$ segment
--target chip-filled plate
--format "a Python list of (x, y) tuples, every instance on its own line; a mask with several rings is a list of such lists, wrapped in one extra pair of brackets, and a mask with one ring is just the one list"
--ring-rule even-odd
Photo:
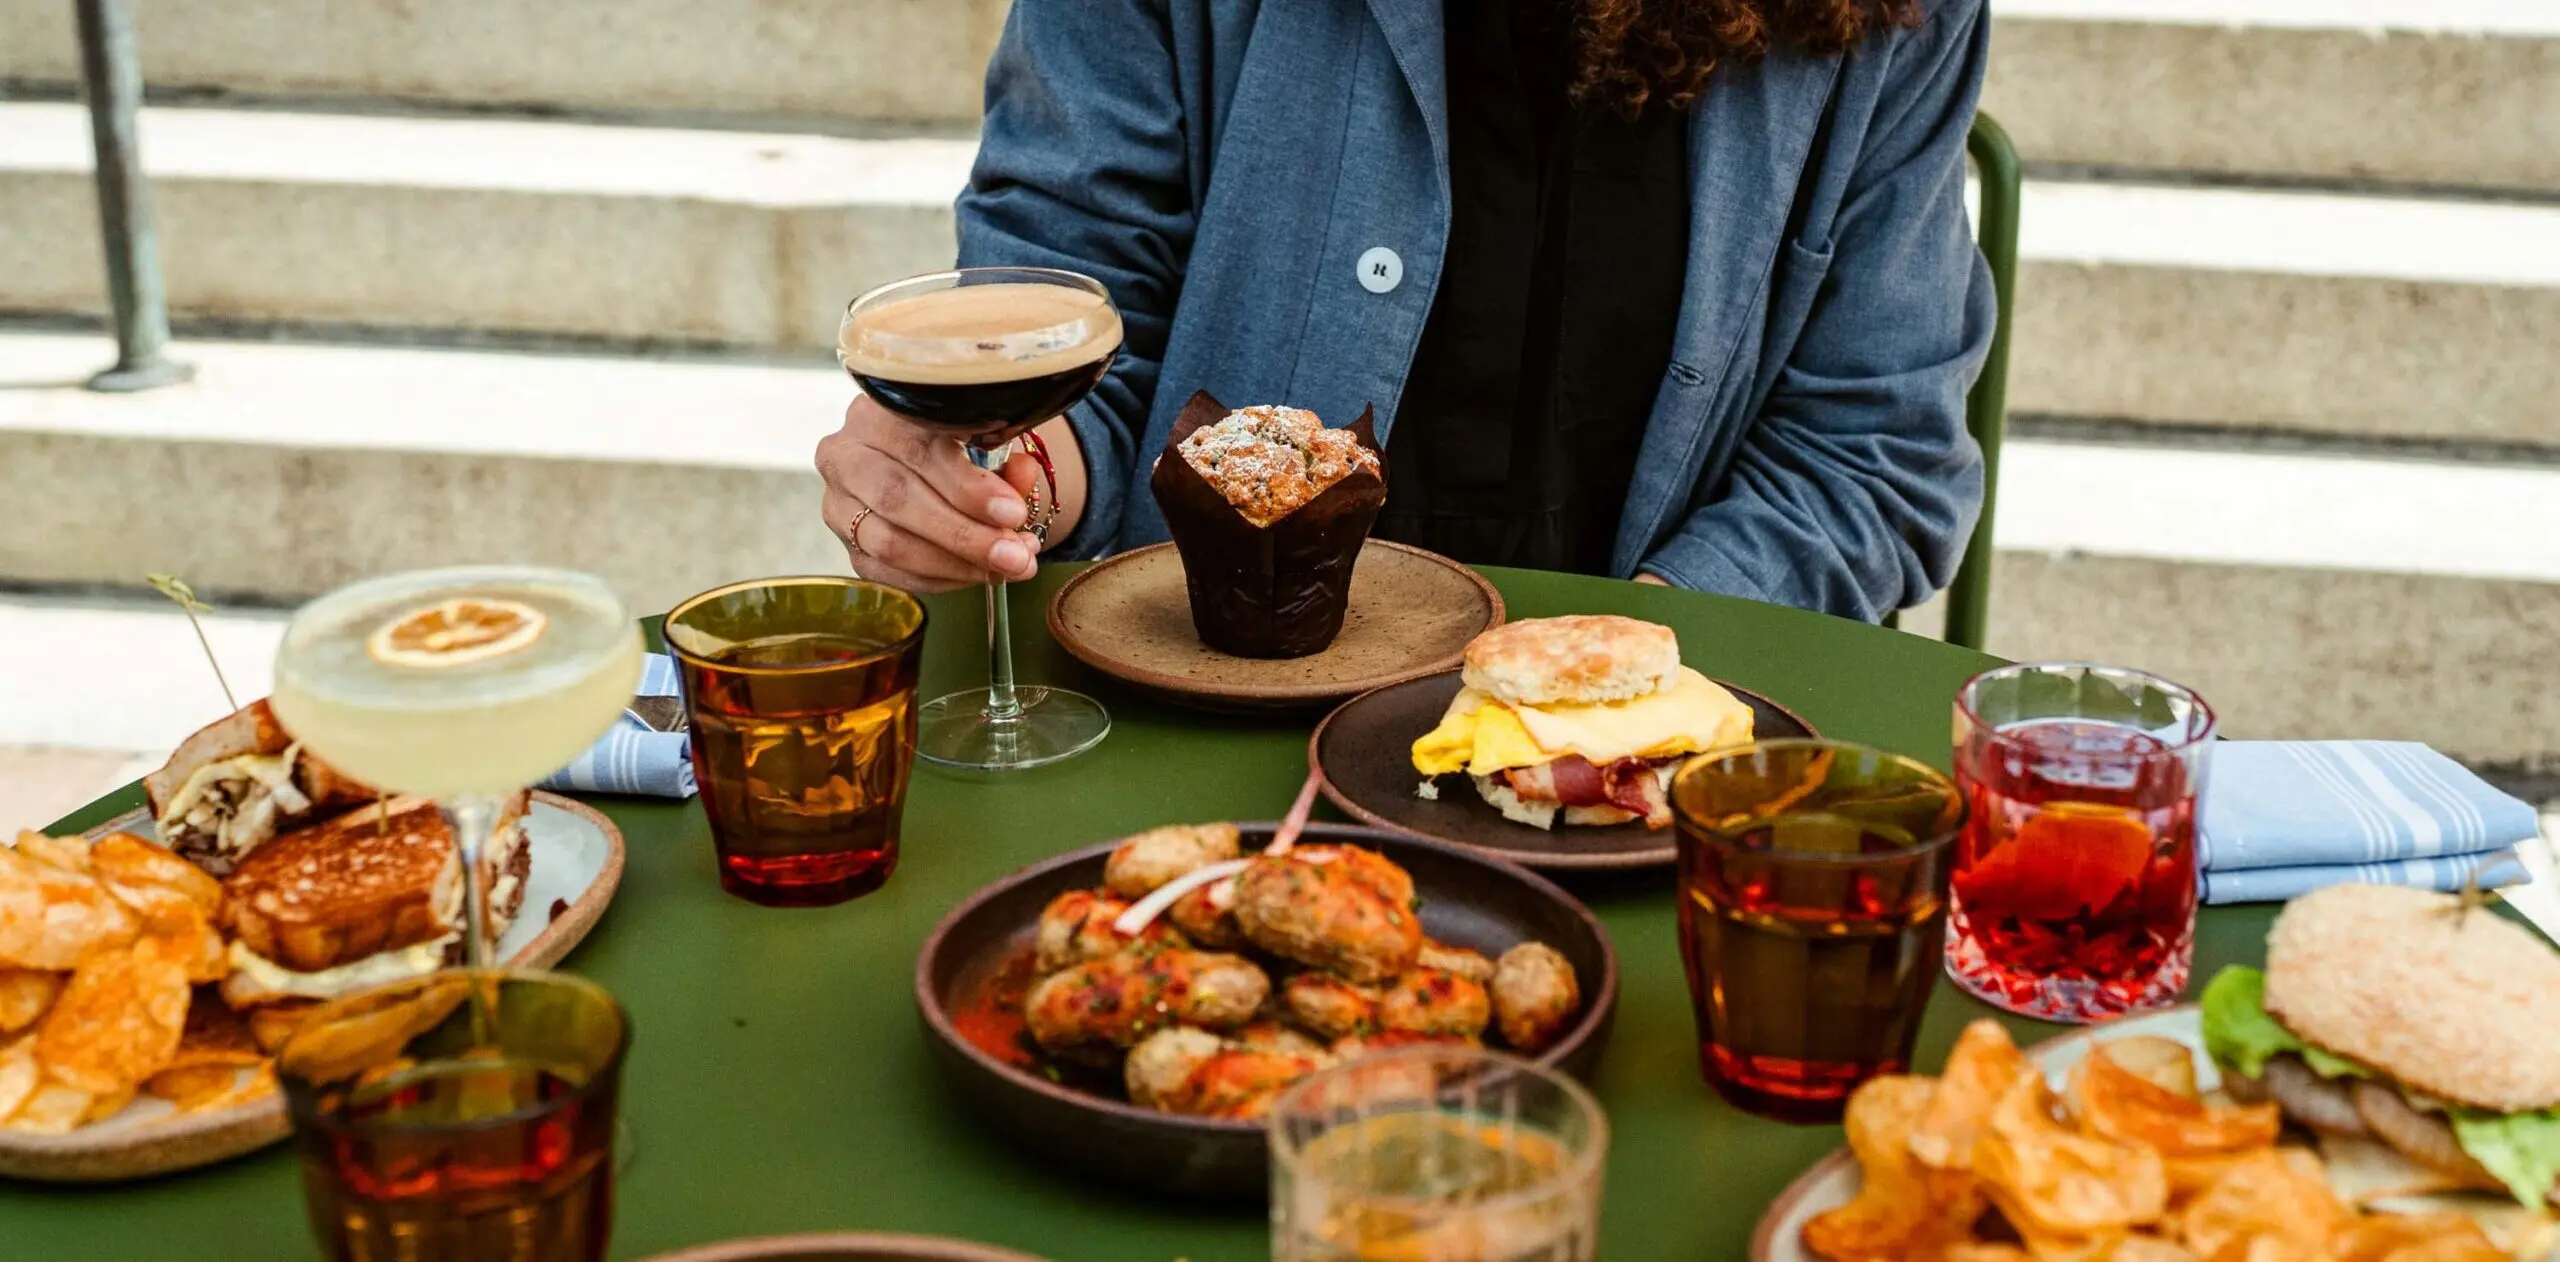
[[(145, 1094), (113, 1116), (59, 1135), (38, 1135), (0, 1130), (0, 1176), (55, 1182), (111, 1182), (145, 1177), (212, 1164), (263, 1147), (288, 1135), (289, 1127), (281, 1097), (271, 1093), (240, 1105), (182, 1114), (170, 1103)], [(511, 965), (541, 968), (556, 964), (589, 933), (618, 888), (626, 855), (621, 833), (604, 815), (566, 797), (536, 792), (526, 818), (531, 856), (523, 909), (499, 947)], [(157, 833), (146, 813), (138, 810), (88, 830), (91, 839), (120, 831), (154, 839)], [(253, 1070), (236, 1071), (244, 1080)]]
[(992, 1246), (939, 1237), (866, 1233), (820, 1233), (745, 1239), (694, 1247), (651, 1257), (643, 1262), (1044, 1262), (1034, 1256)]
[[(1803, 1225), (1813, 1216), (1851, 1201), (1861, 1185), (1861, 1174), (1855, 1156), (1845, 1146), (1830, 1153), (1790, 1184), (1771, 1204), (1752, 1237), (1749, 1262), (1821, 1262), (1802, 1242)], [(2194, 1051), (2198, 1090), (2210, 1092), (2220, 1088), (2219, 1069), (2204, 1051), (2200, 1010), (2192, 1005), (2183, 1005), (2078, 1031), (2023, 1049), (2028, 1058), (2041, 1068), (2058, 1091), (2066, 1085), (2069, 1072), (2098, 1042), (2145, 1035), (2182, 1043)]]
[[(1638, 823), (1609, 826), (1563, 825), (1547, 831), (1511, 820), (1483, 800), (1462, 774), (1438, 777), (1439, 797), (1425, 800), (1415, 792), (1422, 779), (1410, 762), (1412, 742), (1436, 727), (1461, 686), (1460, 672), (1454, 669), (1380, 688), (1345, 703), (1321, 722), (1309, 742), (1309, 765), (1321, 778), (1323, 793), (1339, 808), (1370, 826), (1451, 843), (1540, 870), (1626, 870), (1671, 866), (1678, 856), (1672, 829), (1649, 830)], [(1764, 696), (1720, 680), (1719, 684), (1752, 709), (1756, 739), (1803, 738), (1817, 734), (1799, 716)]]

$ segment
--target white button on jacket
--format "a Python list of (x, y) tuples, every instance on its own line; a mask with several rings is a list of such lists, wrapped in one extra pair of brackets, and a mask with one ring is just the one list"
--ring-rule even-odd
[(1381, 246), (1369, 249), (1360, 256), (1357, 265), (1359, 283), (1371, 294), (1385, 294), (1394, 290), (1400, 285), (1403, 273), (1401, 258), (1394, 250)]

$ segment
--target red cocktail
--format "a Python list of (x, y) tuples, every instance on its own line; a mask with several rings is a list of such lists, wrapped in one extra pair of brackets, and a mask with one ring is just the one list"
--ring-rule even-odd
[(2088, 1022), (2173, 1003), (2186, 985), (2191, 962), (2198, 887), (2194, 813), (2215, 716), (2193, 691), (2138, 671), (2074, 664), (2026, 664), (1990, 671), (1967, 683), (1956, 701), (1955, 771), (1969, 809), (1955, 864), (1947, 961), (1951, 977), (1971, 993), (2009, 1010), (2050, 1020)]

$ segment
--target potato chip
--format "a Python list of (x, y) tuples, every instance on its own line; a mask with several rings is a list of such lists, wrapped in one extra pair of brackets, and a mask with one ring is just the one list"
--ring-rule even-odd
[(2174, 1094), (2190, 1100), (2200, 1099), (2195, 1053), (2187, 1044), (2161, 1036), (2127, 1036), (2101, 1041), (2092, 1052)]
[(2289, 1153), (2270, 1149), (2248, 1155), (2182, 1210), (2177, 1219), (2185, 1245), (2209, 1259), (2219, 1259), (2232, 1245), (2265, 1235), (2308, 1244), (2316, 1257), (2351, 1213), (2330, 1191), (2313, 1157), (2307, 1170), (2302, 1160), (2308, 1151), (2294, 1148)]
[(268, 1058), (255, 1041), (248, 1018), (223, 1002), (211, 991), (200, 991), (190, 1004), (178, 1048), (165, 1069), (171, 1070), (202, 1066), (248, 1066), (262, 1063)]
[(2206, 1262), (2329, 1262), (2328, 1256), (2316, 1245), (2288, 1234), (2269, 1232), (2250, 1235), (2233, 1239), (2207, 1257)]
[(1996, 1106), (2017, 1080), (2035, 1073), (2004, 1028), (1989, 1019), (1973, 1021), (1960, 1035), (1939, 1078), (1936, 1094), (1910, 1141), (1911, 1150), (1922, 1163), (1937, 1169), (1969, 1169), (1975, 1141)]
[(173, 895), (165, 895), (145, 913), (145, 927), (141, 942), (149, 943), (157, 954), (180, 965), (190, 983), (217, 983), (228, 976), (231, 968), (227, 944), (210, 919), (196, 904)]
[(40, 1085), (0, 1127), (40, 1134), (65, 1134), (77, 1127), (84, 1121), (93, 1099), (92, 1095), (57, 1081), (47, 1080)]
[(0, 1046), (0, 1120), (6, 1120), (34, 1093), (43, 1075), (34, 1055), (34, 1042), (31, 1035)]
[(2407, 1215), (2386, 1214), (2359, 1218), (2337, 1229), (2326, 1244), (2334, 1262), (2390, 1262), (2407, 1248), (2442, 1241), (2469, 1241), (2493, 1251), (2494, 1256), (2504, 1256), (2474, 1219), (2454, 1211)]
[(53, 868), (84, 875), (90, 872), (90, 844), (82, 838), (59, 838), (32, 831), (23, 831), (18, 834), (16, 851)]
[(2023, 1235), (2030, 1232), (2047, 1237), (2091, 1238), (2159, 1220), (2167, 1205), (2167, 1180), (2161, 1157), (2151, 1148), (2116, 1143), (2069, 1130), (2053, 1118), (2049, 1090), (2040, 1075), (2031, 1073), (2013, 1084), (1994, 1110), (1974, 1153), (1974, 1168), (1988, 1195)]
[(1930, 1262), (2030, 1262), (2032, 1256), (2022, 1247), (2005, 1243), (1985, 1243), (1968, 1241), (1953, 1244), (1928, 1257)]
[(2035, 1262), (2106, 1262), (2122, 1244), (2124, 1237), (2119, 1233), (2106, 1233), (2090, 1236), (2049, 1235), (2026, 1229), (2019, 1229), (2026, 1255)]
[(51, 970), (71, 969), (92, 951), (131, 943), (140, 929), (138, 919), (102, 885), (88, 877), (41, 862), (15, 849), (0, 848), (0, 964)]
[(2087, 1133), (2117, 1142), (2148, 1145), (2168, 1157), (2189, 1157), (2264, 1148), (2273, 1144), (2283, 1122), (2276, 1104), (2216, 1108), (2162, 1086), (2107, 1055), (2091, 1055), (2072, 1068), (2068, 1098), (2074, 1115)]
[(2164, 1156), (2163, 1160), (2173, 1204), (2183, 1205), (2186, 1201), (2216, 1184), (2239, 1162), (2256, 1149), (2236, 1152), (2187, 1156)]
[(30, 1026), (49, 1008), (64, 984), (65, 975), (55, 971), (22, 969), (0, 966), (0, 1035), (13, 1034)]
[(107, 1120), (124, 1110), (135, 1098), (138, 1093), (137, 1085), (126, 1085), (111, 1093), (93, 1096), (87, 1109), (82, 1116), (81, 1124), (86, 1125)]
[(206, 1102), (230, 1094), (242, 1077), (242, 1067), (232, 1065), (200, 1064), (163, 1070), (145, 1081), (142, 1088), (153, 1096), (170, 1101), (182, 1111), (192, 1111)]
[(273, 1055), (321, 1005), (316, 1000), (289, 1000), (281, 1002), (262, 1004), (250, 1010), (246, 1017), (255, 1044), (263, 1052)]
[(2447, 1237), (2402, 1247), (2385, 1256), (2383, 1262), (2511, 1262), (2512, 1254), (2486, 1241)]
[(101, 839), (90, 848), (92, 874), (129, 902), (137, 895), (158, 891), (174, 894), (195, 904), (209, 920), (219, 915), (224, 897), (222, 887), (215, 879), (171, 850), (129, 834), (117, 833)]
[(2133, 1235), (2118, 1242), (2112, 1252), (2107, 1255), (2106, 1262), (2201, 1262), (2193, 1252), (2176, 1243), (2153, 1236)]
[(1865, 1177), (1858, 1195), (1849, 1203), (1813, 1217), (1802, 1230), (1806, 1247), (1835, 1262), (1888, 1262), (1924, 1255), (1936, 1246), (1964, 1239), (1981, 1207), (1959, 1184), (1952, 1202), (1933, 1196), (1933, 1174), (1918, 1165), (1909, 1147), (1912, 1132), (1929, 1105), (1935, 1086), (1926, 1078), (1892, 1075), (1869, 1080), (1851, 1095), (1842, 1124)]
[(166, 1066), (178, 1048), (191, 995), (184, 967), (147, 940), (121, 948), (98, 951), (83, 961), (36, 1029), (36, 1055), (51, 1078), (91, 1094), (104, 1095), (134, 1086)]

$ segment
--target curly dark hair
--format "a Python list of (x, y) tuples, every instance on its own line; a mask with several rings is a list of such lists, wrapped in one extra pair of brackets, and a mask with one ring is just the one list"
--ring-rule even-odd
[(1575, 102), (1601, 105), (1631, 117), (1656, 100), (1676, 110), (1689, 108), (1705, 90), (1712, 70), (1726, 61), (1749, 62), (1777, 47), (1791, 46), (1822, 55), (1841, 53), (1879, 29), (1917, 24), (1918, 0), (1578, 0), (1575, 22), (1576, 62), (1570, 91)]

